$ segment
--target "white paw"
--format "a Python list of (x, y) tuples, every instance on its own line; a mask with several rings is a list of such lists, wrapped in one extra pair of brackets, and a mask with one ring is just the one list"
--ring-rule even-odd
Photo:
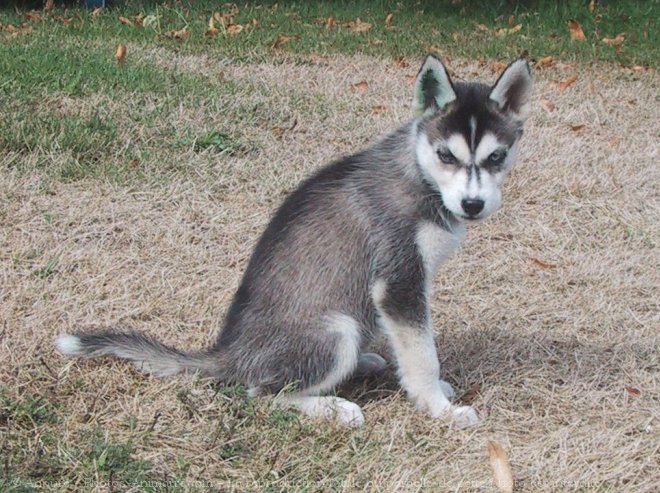
[(452, 408), (451, 413), (452, 424), (457, 428), (464, 428), (478, 424), (480, 420), (474, 408), (470, 406), (459, 406)]
[(439, 380), (440, 387), (443, 393), (449, 400), (453, 400), (453, 399), (456, 395), (456, 394), (452, 386), (447, 382), (443, 380)]
[(335, 419), (338, 424), (351, 427), (358, 427), (364, 424), (365, 419), (360, 407), (356, 404), (345, 399), (335, 398), (329, 406), (330, 413)]

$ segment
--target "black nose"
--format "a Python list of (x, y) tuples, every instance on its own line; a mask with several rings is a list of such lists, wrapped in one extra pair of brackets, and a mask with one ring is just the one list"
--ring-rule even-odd
[(479, 214), (483, 210), (484, 206), (484, 201), (480, 199), (463, 199), (461, 203), (463, 210), (470, 216), (475, 216)]

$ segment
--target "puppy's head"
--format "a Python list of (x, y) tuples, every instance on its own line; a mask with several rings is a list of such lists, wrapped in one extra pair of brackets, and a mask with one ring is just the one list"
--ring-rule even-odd
[(422, 66), (416, 80), (412, 105), (413, 110), (418, 118), (416, 151), (417, 163), (425, 179), (442, 194), (445, 207), (458, 218), (466, 221), (485, 218), (501, 208), (501, 186), (508, 171), (516, 161), (518, 141), (522, 133), (523, 124), (529, 112), (529, 102), (533, 85), (529, 67), (525, 59), (514, 60), (503, 72), (493, 86), (477, 83), (452, 83), (446, 68), (437, 58), (429, 55)]

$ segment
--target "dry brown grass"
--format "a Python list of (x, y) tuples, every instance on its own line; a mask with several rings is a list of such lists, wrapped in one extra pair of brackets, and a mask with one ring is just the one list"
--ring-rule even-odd
[[(170, 67), (184, 71), (194, 66), (221, 84), (218, 76), (245, 86), (239, 104), (257, 108), (255, 116), (240, 116), (234, 121), (183, 105), (169, 116), (179, 126), (195, 125), (195, 121), (235, 126), (255, 150), (230, 157), (176, 150), (170, 158), (184, 163), (173, 179), (122, 186), (93, 181), (42, 186), (42, 177), (2, 171), (0, 187), (0, 381), (6, 386), (0, 422), (3, 473), (23, 486), (41, 480), (43, 489), (54, 491), (142, 491), (138, 478), (161, 482), (154, 490), (289, 491), (494, 491), (486, 453), (488, 439), (500, 442), (510, 458), (518, 492), (584, 491), (653, 492), (660, 483), (660, 419), (658, 278), (659, 203), (657, 74), (625, 72), (606, 66), (560, 68), (538, 72), (534, 115), (526, 130), (520, 164), (511, 177), (505, 195), (505, 208), (494, 218), (469, 230), (463, 249), (437, 278), (433, 314), (445, 377), (462, 390), (481, 383), (481, 391), (473, 403), (484, 419), (478, 427), (458, 432), (415, 412), (397, 389), (391, 374), (372, 382), (355, 382), (343, 390), (363, 405), (368, 424), (360, 430), (347, 430), (272, 410), (268, 400), (253, 401), (192, 378), (157, 380), (138, 375), (121, 361), (66, 361), (53, 352), (50, 341), (56, 334), (94, 325), (131, 326), (186, 349), (202, 348), (215, 334), (255, 241), (276, 204), (304, 176), (339, 153), (355, 149), (407, 118), (413, 59), (406, 70), (385, 59), (340, 57), (268, 65), (200, 64), (189, 57)], [(93, 447), (130, 442), (132, 454), (113, 465), (103, 464)], [(488, 68), (456, 59), (450, 65), (461, 77), (495, 78)], [(577, 83), (561, 93), (551, 81), (578, 74)], [(129, 470), (147, 460), (153, 466), (143, 477)], [(351, 92), (350, 84), (368, 80), (366, 92)], [(557, 109), (548, 114), (540, 99), (552, 99)], [(165, 66), (167, 57), (154, 52), (149, 58)], [(58, 259), (52, 273), (41, 270), (50, 259)], [(374, 104), (387, 106), (386, 112), (371, 114)], [(114, 103), (119, 114), (130, 101)], [(586, 124), (578, 133), (569, 126)]]

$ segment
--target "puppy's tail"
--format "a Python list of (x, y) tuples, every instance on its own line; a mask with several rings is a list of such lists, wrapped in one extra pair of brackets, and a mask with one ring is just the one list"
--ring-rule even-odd
[(223, 378), (222, 357), (216, 353), (185, 353), (140, 333), (134, 332), (118, 332), (106, 331), (101, 333), (72, 335), (63, 334), (54, 339), (54, 344), (58, 351), (64, 355), (90, 358), (105, 355), (111, 355), (133, 361), (136, 368), (140, 371), (161, 377), (174, 375), (179, 373), (200, 371), (204, 375), (216, 378)]

